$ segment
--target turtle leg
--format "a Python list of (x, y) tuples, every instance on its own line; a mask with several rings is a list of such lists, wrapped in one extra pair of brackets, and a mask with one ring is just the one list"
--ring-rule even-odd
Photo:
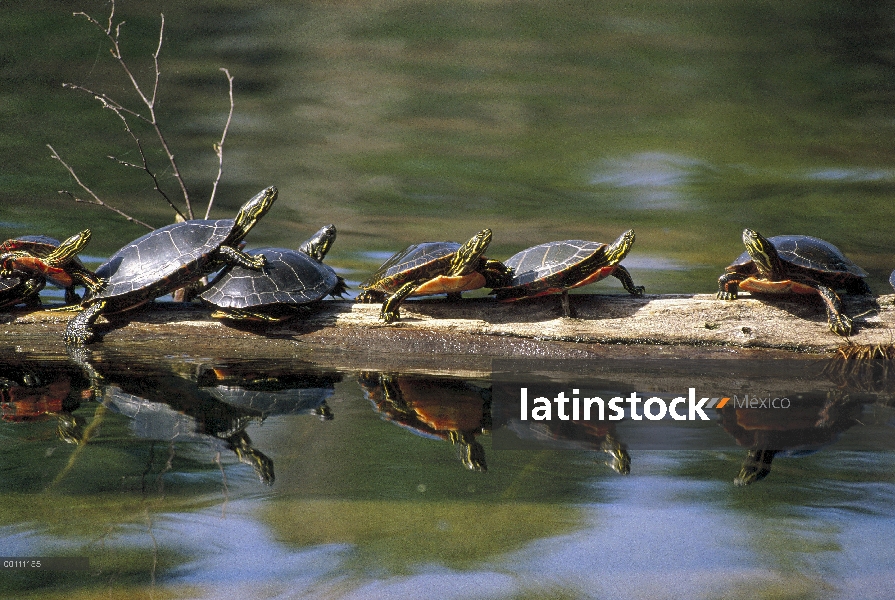
[(365, 289), (362, 293), (357, 296), (356, 301), (358, 303), (379, 303), (384, 301), (387, 295), (377, 290), (371, 289)]
[(618, 265), (612, 273), (613, 276), (620, 280), (625, 290), (631, 295), (639, 297), (643, 295), (645, 290), (645, 286), (635, 286), (632, 277), (625, 267)]
[(232, 266), (237, 265), (248, 269), (259, 270), (266, 264), (266, 259), (263, 255), (251, 256), (235, 248), (228, 246), (221, 246), (219, 249), (225, 263)]
[(577, 314), (574, 314), (572, 309), (570, 305), (570, 300), (568, 290), (563, 290), (561, 294), (561, 305), (562, 311), (564, 316), (568, 318), (577, 317)]
[(833, 289), (826, 286), (814, 286), (824, 303), (826, 309), (829, 326), (831, 330), (838, 335), (843, 336), (849, 336), (852, 330), (852, 319), (843, 313), (840, 299)]
[(737, 273), (726, 273), (718, 279), (719, 290), (717, 294), (717, 299), (728, 300), (736, 300), (738, 296), (738, 282), (745, 278)]
[(383, 304), (380, 315), (380, 319), (387, 323), (393, 322), (400, 318), (399, 307), (400, 303), (414, 291), (420, 284), (424, 283), (424, 280), (409, 281), (403, 285), (389, 297)]
[(778, 451), (769, 449), (758, 448), (749, 450), (738, 475), (734, 480), (735, 485), (740, 486), (745, 486), (763, 479), (770, 473), (772, 460)]
[(94, 333), (92, 327), (98, 317), (106, 306), (106, 301), (102, 300), (93, 304), (70, 320), (68, 325), (63, 335), (63, 341), (68, 345), (79, 346), (84, 345), (92, 341), (94, 337)]

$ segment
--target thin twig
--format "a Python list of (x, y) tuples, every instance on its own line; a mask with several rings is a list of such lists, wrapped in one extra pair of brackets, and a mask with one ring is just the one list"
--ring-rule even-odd
[(226, 68), (221, 68), (227, 78), (229, 87), (229, 113), (221, 137), (220, 142), (213, 146), (216, 155), (219, 161), (219, 169), (213, 185), (204, 218), (209, 219), (212, 206), (219, 182), (222, 176), (223, 162), (223, 146), (231, 122), (234, 109), (233, 84), (234, 79)]
[(164, 15), (160, 14), (161, 20), (158, 46), (153, 55), (154, 67), (154, 76), (153, 89), (151, 97), (146, 96), (124, 59), (119, 43), (120, 31), (124, 21), (118, 23), (112, 32), (113, 16), (115, 8), (113, 0), (108, 27), (104, 27), (94, 18), (83, 12), (75, 12), (74, 16), (83, 16), (103, 32), (112, 44), (111, 54), (115, 58), (130, 81), (135, 91), (149, 111), (149, 118), (145, 120), (152, 126), (172, 168), (173, 175), (180, 186), (184, 199), (188, 215), (191, 220), (194, 216), (188, 191), (173, 154), (159, 125), (155, 110), (160, 73), (158, 58), (162, 47), (164, 34)]
[(153, 181), (155, 188), (163, 197), (169, 205), (181, 219), (187, 220), (182, 212), (176, 207), (167, 195), (162, 189), (158, 180), (155, 174), (150, 168), (140, 140), (130, 127), (126, 117), (115, 104), (109, 104), (103, 97), (95, 97), (102, 103), (104, 107), (114, 112), (122, 121), (127, 132), (131, 137), (137, 146), (142, 162), (142, 166), (120, 160), (112, 156), (110, 158), (117, 161), (121, 165), (140, 169), (146, 172)]
[(128, 221), (144, 226), (150, 230), (154, 230), (154, 227), (125, 213), (119, 209), (104, 202), (88, 187), (81, 181), (71, 166), (66, 163), (59, 155), (51, 145), (47, 144), (52, 153), (52, 158), (59, 161), (68, 171), (74, 179), (76, 183), (92, 197), (92, 201), (79, 198), (67, 190), (60, 190), (59, 193), (69, 194), (76, 202), (92, 204), (104, 207), (120, 215)]

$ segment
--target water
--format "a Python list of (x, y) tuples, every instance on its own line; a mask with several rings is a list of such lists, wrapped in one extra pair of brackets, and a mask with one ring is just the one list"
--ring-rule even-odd
[[(700, 597), (753, 596), (886, 597), (891, 591), (892, 558), (888, 542), (892, 530), (891, 425), (895, 416), (888, 395), (832, 410), (828, 401), (818, 403), (813, 416), (849, 413), (849, 427), (829, 426), (838, 435), (814, 441), (809, 451), (776, 457), (766, 478), (744, 488), (732, 484), (750, 444), (724, 423), (734, 412), (688, 431), (691, 450), (639, 450), (633, 420), (621, 421), (610, 434), (630, 449), (630, 474), (621, 474), (603, 445), (606, 430), (554, 430), (547, 437), (557, 444), (517, 450), (498, 444), (490, 378), (329, 370), (295, 359), (248, 361), (145, 357), (97, 349), (71, 360), (3, 351), (4, 417), (0, 430), (4, 454), (0, 522), (5, 556), (89, 557), (89, 571), (42, 574), (4, 571), (2, 589), (12, 597), (91, 596), (135, 591), (174, 597), (421, 597), (438, 585), (436, 597)], [(792, 448), (806, 448), (797, 425), (786, 432)], [(872, 431), (882, 432), (883, 446), (867, 447)]]
[[(235, 76), (235, 116), (224, 147), (224, 171), (212, 216), (229, 217), (260, 188), (277, 185), (281, 199), (247, 239), (250, 247), (294, 246), (326, 223), (335, 223), (340, 235), (327, 259), (349, 282), (363, 281), (385, 258), (408, 244), (426, 240), (465, 240), (486, 226), (495, 230), (489, 255), (503, 259), (530, 245), (557, 239), (612, 240), (632, 226), (638, 239), (625, 265), (649, 293), (712, 292), (722, 268), (743, 251), (739, 233), (747, 226), (770, 236), (797, 233), (828, 239), (869, 272), (871, 289), (885, 294), (892, 269), (894, 167), (892, 6), (838, 2), (774, 5), (706, 0), (675, 6), (644, 3), (377, 2), (181, 3), (161, 0), (154, 4), (118, 2), (124, 52), (144, 88), (152, 84), (151, 54), (158, 45), (159, 12), (166, 16), (158, 108), (161, 123), (199, 211), (218, 169), (214, 152), (228, 109), (223, 66)], [(104, 392), (93, 401), (82, 397), (73, 413), (93, 435), (83, 447), (60, 440), (58, 420), (1, 424), (0, 555), (90, 555), (89, 573), (0, 574), (0, 596), (45, 598), (114, 595), (190, 597), (425, 597), (469, 598), (686, 597), (891, 597), (892, 452), (827, 446), (808, 456), (777, 459), (767, 479), (742, 489), (732, 486), (745, 452), (727, 435), (728, 448), (635, 454), (628, 477), (612, 471), (602, 450), (494, 450), (492, 436), (480, 435), (488, 472), (468, 471), (443, 433), (427, 438), (372, 408), (354, 370), (286, 361), (258, 367), (268, 382), (314, 378), (335, 418), (284, 409), (242, 414), (251, 446), (274, 463), (274, 483), (262, 484), (263, 462), (241, 462), (222, 432), (238, 435), (228, 406), (198, 374), (214, 357), (100, 356)], [(104, 24), (109, 5), (87, 0), (65, 6), (43, 1), (5, 7), (0, 36), (0, 157), (0, 237), (44, 233), (62, 239), (89, 225), (91, 267), (146, 230), (104, 209), (75, 203), (58, 189), (87, 197), (45, 147), (50, 143), (101, 198), (158, 227), (174, 218), (147, 175), (105, 157), (139, 163), (140, 156), (118, 118), (86, 94), (62, 88), (69, 81), (140, 107), (112, 59), (104, 35), (71, 11), (85, 10)], [(90, 384), (81, 367), (55, 354), (27, 358), (28, 370), (67, 375), (72, 391)], [(149, 128), (131, 122), (164, 189), (179, 204), (178, 188)], [(219, 408), (213, 419), (198, 416), (190, 403)], [(4, 370), (22, 366), (23, 357), (6, 352)], [(219, 425), (218, 435), (196, 434), (200, 426)], [(462, 382), (487, 389), (486, 375)], [(601, 282), (587, 291), (619, 291)]]

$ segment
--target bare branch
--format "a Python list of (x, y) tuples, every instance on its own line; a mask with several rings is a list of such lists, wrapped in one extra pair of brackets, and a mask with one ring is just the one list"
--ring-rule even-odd
[(209, 219), (212, 206), (219, 182), (222, 176), (223, 162), (223, 147), (229, 127), (231, 123), (234, 110), (233, 83), (234, 79), (226, 68), (221, 68), (227, 78), (229, 86), (229, 113), (221, 137), (220, 142), (214, 145), (214, 150), (219, 162), (219, 169), (212, 188), (204, 219)]
[(110, 105), (102, 98), (96, 97), (103, 103), (104, 107), (114, 112), (122, 121), (125, 129), (137, 146), (142, 162), (142, 166), (135, 165), (131, 163), (127, 163), (110, 156), (110, 158), (124, 165), (139, 168), (146, 172), (153, 181), (155, 190), (159, 192), (178, 216), (185, 220), (186, 219), (182, 213), (173, 203), (161, 187), (157, 177), (154, 172), (150, 168), (140, 140), (131, 129), (125, 116), (116, 105)]
[(154, 227), (125, 213), (119, 209), (104, 202), (88, 187), (79, 178), (71, 166), (66, 163), (59, 155), (51, 145), (47, 144), (52, 153), (52, 158), (59, 161), (68, 171), (78, 185), (91, 196), (92, 199), (85, 200), (77, 197), (70, 192), (63, 190), (59, 192), (69, 195), (77, 202), (81, 202), (101, 206), (118, 214), (129, 221), (143, 226), (150, 230), (154, 230)]
[(104, 93), (99, 93), (79, 85), (70, 83), (64, 83), (62, 87), (82, 91), (91, 95), (96, 99), (104, 103), (114, 107), (121, 111), (134, 116), (151, 125), (151, 120), (139, 113), (125, 107)]
[[(152, 94), (151, 98), (146, 95), (124, 59), (121, 50), (119, 42), (122, 21), (115, 26), (113, 35), (112, 30), (113, 20), (110, 14), (109, 28), (104, 28), (92, 17), (82, 12), (74, 15), (83, 16), (105, 34), (112, 46), (111, 51), (112, 56), (116, 59), (139, 97), (149, 111), (149, 118), (145, 119), (153, 128), (171, 166), (174, 178), (178, 181), (184, 200), (189, 218), (193, 219), (193, 212), (190, 197), (183, 178), (176, 163), (175, 158), (159, 125), (155, 110), (160, 73), (158, 58), (162, 48), (164, 32), (164, 15), (161, 13), (161, 23), (159, 33), (159, 42), (156, 50), (153, 55), (154, 67), (154, 78)], [(111, 8), (114, 15), (114, 1)], [(98, 97), (105, 97), (104, 95), (94, 94)]]

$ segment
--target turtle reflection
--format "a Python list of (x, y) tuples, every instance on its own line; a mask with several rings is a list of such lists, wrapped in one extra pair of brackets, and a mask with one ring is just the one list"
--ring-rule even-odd
[(626, 446), (616, 435), (614, 422), (592, 421), (520, 421), (516, 419), (509, 419), (508, 426), (520, 439), (544, 442), (565, 447), (581, 448), (605, 453), (610, 457), (605, 463), (614, 471), (623, 475), (630, 474), (631, 459)]
[(483, 446), (475, 439), (478, 434), (489, 432), (491, 425), (491, 390), (457, 379), (406, 376), (387, 373), (365, 372), (360, 375), (359, 382), (366, 396), (383, 418), (405, 427), (422, 436), (451, 441), (457, 448), (460, 460), (467, 469), (486, 472), (487, 467)]
[[(251, 390), (235, 385), (208, 387), (215, 367), (199, 367), (197, 374), (182, 374), (153, 367), (113, 361), (95, 364), (87, 359), (89, 355), (83, 354), (75, 357), (90, 375), (97, 399), (110, 409), (131, 418), (131, 430), (139, 438), (175, 442), (212, 442), (212, 446), (233, 452), (241, 463), (251, 466), (261, 482), (271, 486), (275, 479), (273, 460), (254, 447), (246, 429), (251, 423), (261, 423), (268, 415), (306, 412), (329, 413), (324, 401), (332, 392), (332, 385), (310, 392), (313, 402), (300, 394), (288, 394), (289, 388), (282, 387), (275, 403), (270, 396), (275, 393)], [(255, 380), (264, 380), (271, 387), (275, 378), (256, 373)], [(236, 378), (248, 384), (253, 380), (245, 375)]]
[(800, 456), (810, 454), (835, 441), (841, 433), (858, 423), (863, 403), (848, 394), (831, 393), (801, 394), (793, 397), (789, 408), (782, 410), (755, 408), (737, 408), (731, 402), (721, 409), (721, 426), (736, 439), (737, 444), (749, 449), (734, 483), (739, 486), (745, 486), (761, 480), (770, 475), (772, 462), (777, 455)]
[(85, 418), (73, 414), (83, 402), (91, 399), (92, 393), (88, 380), (76, 369), (57, 368), (49, 369), (36, 363), (27, 362), (21, 363), (7, 363), (0, 365), (0, 413), (4, 422), (18, 423), (44, 421), (54, 418), (58, 420), (57, 434), (62, 441), (75, 444), (80, 443), (83, 438)]
[(197, 381), (200, 386), (209, 388), (209, 392), (222, 401), (234, 406), (258, 411), (265, 417), (272, 414), (284, 415), (303, 414), (313, 414), (324, 420), (332, 420), (334, 415), (326, 400), (334, 394), (334, 385), (343, 379), (341, 373), (312, 370), (297, 370), (293, 368), (273, 368), (247, 363), (230, 364), (202, 365), (197, 369)]

